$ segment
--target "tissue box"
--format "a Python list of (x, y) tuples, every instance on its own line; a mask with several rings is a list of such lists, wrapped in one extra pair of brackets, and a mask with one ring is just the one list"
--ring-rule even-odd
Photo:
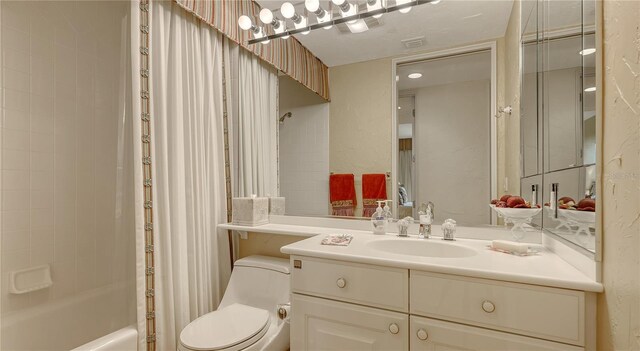
[(256, 226), (269, 223), (269, 199), (265, 197), (258, 197), (254, 198), (248, 197), (243, 198), (232, 198), (232, 223), (237, 225), (252, 226)]
[(283, 197), (270, 197), (269, 200), (269, 214), (272, 215), (285, 215), (285, 198)]

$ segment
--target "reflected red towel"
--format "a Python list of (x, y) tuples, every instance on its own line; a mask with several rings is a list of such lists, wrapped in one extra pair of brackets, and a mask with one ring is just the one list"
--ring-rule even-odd
[(381, 200), (387, 200), (386, 181), (386, 174), (363, 174), (362, 177), (363, 210), (363, 217), (370, 217), (374, 214), (377, 207), (376, 201)]
[(354, 216), (354, 210), (357, 203), (356, 197), (354, 175), (352, 174), (330, 174), (330, 198), (332, 209), (332, 215), (341, 216)]

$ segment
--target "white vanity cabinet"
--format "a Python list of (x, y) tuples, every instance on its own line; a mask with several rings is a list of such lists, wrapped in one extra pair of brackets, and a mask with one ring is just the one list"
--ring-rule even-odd
[(592, 334), (587, 332), (595, 322), (595, 294), (581, 291), (555, 288), (452, 275), (302, 256), (291, 255), (292, 312), (291, 317), (291, 350), (540, 350), (595, 350)]

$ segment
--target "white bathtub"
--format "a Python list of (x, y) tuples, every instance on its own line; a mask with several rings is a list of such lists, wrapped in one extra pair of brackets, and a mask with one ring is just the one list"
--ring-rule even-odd
[(135, 326), (131, 326), (119, 330), (90, 342), (72, 350), (73, 351), (137, 351), (137, 338), (138, 334)]
[[(81, 348), (77, 350), (135, 350), (137, 336), (133, 335), (134, 329), (127, 327), (135, 323), (135, 298), (132, 286), (114, 285), (92, 290), (63, 299), (50, 302), (2, 315), (2, 342), (0, 349), (4, 350), (44, 350), (48, 351), (69, 350), (82, 345), (92, 345), (100, 340), (103, 348)], [(133, 348), (124, 348), (119, 345), (134, 345)]]

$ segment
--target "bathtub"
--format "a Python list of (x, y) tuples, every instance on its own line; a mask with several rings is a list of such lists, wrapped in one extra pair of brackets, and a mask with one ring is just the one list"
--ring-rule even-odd
[(137, 351), (137, 338), (138, 334), (135, 326), (131, 326), (119, 330), (83, 345), (71, 351)]
[[(49, 351), (70, 350), (84, 345), (76, 350), (136, 350), (137, 334), (134, 328), (128, 326), (135, 324), (135, 300), (133, 286), (119, 285), (113, 285), (91, 290), (62, 299), (48, 302), (13, 312), (9, 312), (2, 315), (2, 341), (0, 349), (5, 350), (45, 350)], [(133, 345), (131, 348), (120, 345)]]

